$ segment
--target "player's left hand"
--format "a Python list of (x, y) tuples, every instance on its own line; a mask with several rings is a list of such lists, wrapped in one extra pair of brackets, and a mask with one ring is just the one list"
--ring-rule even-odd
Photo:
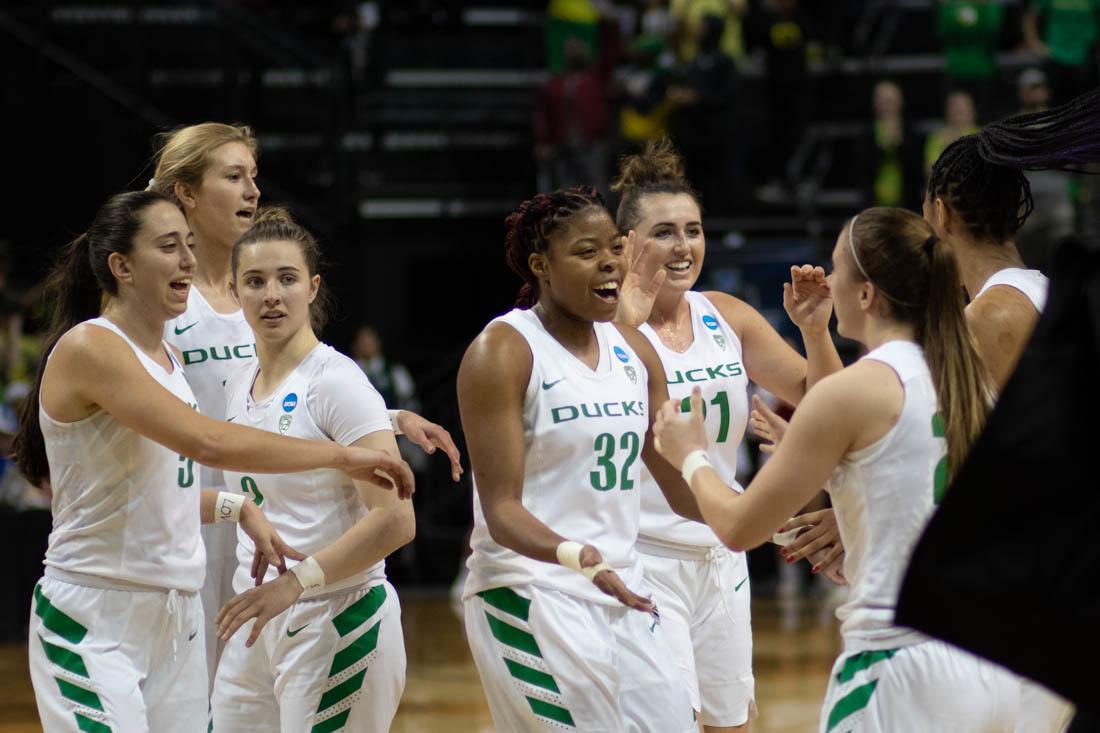
[(461, 455), (449, 432), (441, 426), (431, 422), (419, 415), (407, 410), (399, 410), (396, 416), (397, 427), (407, 438), (418, 445), (429, 455), (434, 454), (438, 448), (443, 450), (451, 462), (452, 478), (457, 483), (464, 472), (461, 463)]
[(239, 525), (253, 541), (255, 548), (251, 570), (251, 575), (258, 587), (262, 582), (270, 565), (277, 567), (280, 574), (286, 573), (285, 557), (301, 561), (305, 559), (306, 555), (287, 545), (259, 507), (248, 498), (241, 507)]
[(686, 456), (696, 450), (706, 450), (707, 444), (703, 414), (703, 406), (700, 389), (695, 387), (690, 398), (690, 409), (688, 413), (679, 412), (683, 400), (669, 400), (661, 408), (653, 427), (655, 447), (662, 457), (678, 470), (681, 466)]
[(788, 426), (788, 422), (772, 410), (759, 395), (754, 394), (752, 398), (753, 408), (750, 414), (749, 423), (754, 434), (758, 436), (763, 442), (759, 446), (761, 452), (767, 454), (774, 453)]
[[(781, 531), (788, 531), (799, 527), (803, 528), (796, 538), (779, 551), (789, 562), (813, 557), (812, 561), (816, 572), (829, 565), (844, 553), (844, 548), (833, 508), (828, 508), (819, 511), (809, 512), (793, 518), (784, 525)], [(817, 556), (821, 551), (825, 554)]]
[(648, 320), (657, 296), (667, 277), (667, 273), (656, 253), (647, 241), (638, 246), (636, 233), (632, 229), (627, 235), (622, 237), (627, 265), (627, 270), (620, 286), (619, 299), (615, 322), (635, 327), (639, 327)]
[(255, 619), (252, 629), (245, 643), (245, 647), (251, 647), (268, 621), (276, 617), (288, 608), (299, 598), (303, 589), (294, 573), (286, 573), (275, 580), (259, 587), (250, 589), (229, 600), (219, 611), (215, 619), (219, 639), (226, 641), (248, 620)]
[(825, 272), (821, 267), (808, 265), (791, 266), (791, 282), (783, 284), (783, 306), (794, 324), (804, 331), (821, 332), (827, 330), (832, 313), (832, 296)]

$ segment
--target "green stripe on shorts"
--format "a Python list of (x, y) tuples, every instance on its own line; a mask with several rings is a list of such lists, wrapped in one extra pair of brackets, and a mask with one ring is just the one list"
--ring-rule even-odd
[(569, 726), (576, 726), (568, 710), (562, 707), (531, 697), (526, 697), (527, 700), (532, 710), (535, 714)]
[(529, 608), (532, 601), (519, 595), (508, 588), (497, 588), (477, 593), (488, 604), (499, 610), (525, 621), (529, 621)]
[(879, 681), (873, 680), (865, 684), (855, 688), (836, 703), (829, 715), (827, 723), (826, 733), (831, 730), (847, 717), (863, 709), (868, 703)]
[(381, 621), (379, 621), (369, 630), (363, 634), (351, 644), (335, 654), (329, 675), (333, 677), (354, 665), (376, 649)]
[(60, 690), (62, 696), (82, 706), (102, 712), (104, 709), (98, 695), (94, 692), (72, 684), (59, 678), (55, 678)]
[(350, 715), (350, 708), (326, 720), (316, 724), (311, 729), (311, 733), (331, 733), (343, 727), (346, 723)]
[(555, 693), (561, 693), (552, 675), (519, 663), (505, 657), (504, 661), (509, 671), (513, 677), (534, 686), (543, 688)]
[(341, 637), (347, 635), (362, 625), (380, 609), (387, 597), (384, 585), (377, 585), (372, 588), (360, 599), (333, 618), (333, 623)]
[(517, 628), (487, 613), (486, 617), (493, 636), (499, 641), (504, 644), (541, 658), (541, 652), (533, 635), (521, 629)]
[(75, 715), (79, 730), (88, 733), (111, 733), (111, 727), (100, 722), (77, 713)]
[(837, 677), (837, 682), (844, 683), (851, 681), (860, 671), (864, 670), (881, 661), (890, 659), (897, 653), (898, 649), (888, 649), (884, 650), (867, 651), (855, 654), (847, 659)]
[(35, 612), (42, 620), (44, 627), (73, 644), (80, 643), (87, 633), (87, 628), (66, 614), (54, 607), (49, 600), (42, 592), (40, 586), (36, 585), (34, 590), (35, 604)]
[(342, 701), (356, 692), (360, 689), (365, 677), (366, 670), (364, 669), (347, 680), (324, 693), (321, 698), (318, 708), (319, 713)]
[(50, 662), (72, 673), (87, 678), (91, 678), (81, 656), (74, 652), (59, 646), (49, 643), (39, 634), (39, 638), (47, 657)]

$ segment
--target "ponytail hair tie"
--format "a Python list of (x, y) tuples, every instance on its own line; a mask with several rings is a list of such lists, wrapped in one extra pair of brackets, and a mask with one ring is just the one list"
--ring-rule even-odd
[(925, 252), (930, 256), (933, 254), (935, 244), (939, 241), (939, 237), (934, 234), (929, 237), (925, 241), (922, 246)]
[(154, 191), (156, 187), (157, 182), (155, 178), (150, 178), (148, 182), (147, 186), (145, 190), (148, 191)]

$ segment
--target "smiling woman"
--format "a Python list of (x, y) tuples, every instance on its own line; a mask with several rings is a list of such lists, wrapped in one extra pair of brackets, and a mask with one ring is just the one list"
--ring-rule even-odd
[(597, 193), (577, 188), (533, 197), (506, 219), (506, 262), (525, 281), (515, 309), (491, 322), (465, 353), (458, 375), (458, 399), (475, 479), (474, 526), (464, 603), (467, 634), (498, 731), (543, 731), (548, 726), (574, 726), (579, 730), (654, 730), (681, 733), (694, 730), (686, 686), (666, 661), (668, 652), (634, 547), (638, 529), (638, 480), (643, 461), (682, 512), (699, 516), (680, 477), (655, 455), (650, 434), (650, 407), (667, 398), (661, 367), (651, 346), (634, 328), (612, 325), (626, 268), (625, 246)]

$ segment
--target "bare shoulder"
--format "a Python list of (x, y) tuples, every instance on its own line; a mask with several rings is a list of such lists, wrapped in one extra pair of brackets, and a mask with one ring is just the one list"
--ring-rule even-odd
[(969, 304), (966, 309), (967, 320), (976, 336), (980, 337), (984, 334), (999, 334), (1003, 333), (1022, 334), (1030, 333), (1038, 319), (1038, 314), (1030, 300), (1019, 290), (1006, 286), (996, 286), (991, 288)]
[(643, 359), (648, 358), (651, 353), (656, 357), (656, 352), (652, 344), (647, 337), (643, 335), (639, 329), (633, 326), (617, 323), (613, 323), (614, 327), (618, 330), (631, 348)]
[(82, 322), (64, 334), (55, 346), (51, 356), (51, 361), (56, 361), (60, 365), (79, 365), (84, 369), (108, 366), (115, 367), (137, 361), (132, 350), (122, 337), (108, 329)]
[(729, 324), (738, 330), (744, 319), (759, 314), (751, 305), (737, 297), (720, 291), (705, 291), (700, 293), (711, 302)]
[(458, 378), (460, 392), (465, 385), (471, 387), (496, 384), (512, 384), (525, 388), (533, 367), (533, 356), (527, 340), (514, 328), (506, 323), (496, 322), (488, 325), (473, 341), (467, 349), (460, 365)]
[(852, 365), (822, 379), (808, 391), (798, 410), (810, 405), (814, 409), (822, 409), (833, 414), (838, 418), (848, 418), (852, 420), (863, 420), (888, 410), (900, 412), (904, 391), (897, 373), (885, 363), (872, 359), (862, 359)]

